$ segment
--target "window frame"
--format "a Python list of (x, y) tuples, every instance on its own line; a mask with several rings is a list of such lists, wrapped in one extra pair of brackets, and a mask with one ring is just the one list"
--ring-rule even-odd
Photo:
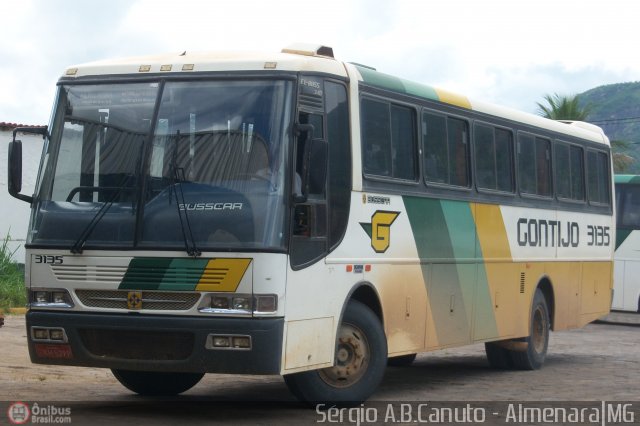
[[(518, 130), (517, 132), (515, 159), (517, 174), (516, 180), (517, 192), (522, 199), (533, 199), (551, 201), (556, 200), (555, 196), (554, 173), (553, 148), (553, 138), (536, 133), (524, 130)], [(538, 177), (538, 170), (537, 155), (534, 167), (536, 172), (535, 177), (536, 189), (536, 193), (524, 192), (522, 191), (521, 178), (522, 175), (520, 167), (519, 147), (520, 141), (522, 135), (530, 136), (534, 138), (534, 152), (537, 152), (537, 139), (543, 139), (548, 141), (550, 150), (549, 155), (549, 166), (550, 174), (549, 179), (551, 187), (549, 195), (541, 195), (537, 193)]]
[[(607, 151), (587, 146), (585, 150), (586, 161), (585, 164), (585, 193), (588, 205), (596, 207), (608, 207), (612, 205), (612, 193), (613, 191), (611, 178), (612, 176), (611, 151)], [(603, 203), (599, 201), (591, 201), (591, 187), (589, 183), (589, 153), (601, 154), (605, 156), (606, 162), (605, 162), (607, 169), (607, 180), (606, 184), (608, 200)]]
[[(572, 160), (571, 151), (572, 147), (576, 147), (582, 151), (582, 173), (583, 197), (582, 199), (568, 198), (561, 196), (558, 191), (557, 175), (558, 167), (553, 168), (554, 189), (555, 197), (560, 203), (568, 203), (576, 205), (586, 205), (588, 198), (587, 191), (586, 168), (586, 158), (587, 146), (558, 139), (553, 140), (553, 154), (554, 164), (557, 162), (556, 146), (566, 146), (569, 151), (569, 160), (570, 164), (569, 168), (570, 174), (570, 180), (572, 175), (571, 168)], [(570, 184), (570, 188), (572, 184), (571, 181)]]
[[(516, 172), (516, 133), (514, 128), (507, 127), (482, 120), (473, 120), (473, 127), (472, 139), (473, 147), (473, 174), (476, 191), (481, 194), (484, 193), (494, 195), (498, 195), (506, 197), (515, 198), (518, 193), (518, 182)], [(494, 162), (494, 167), (496, 174), (496, 188), (497, 186), (497, 160), (496, 155), (497, 151), (496, 146), (496, 129), (507, 131), (511, 136), (511, 160), (510, 164), (512, 181), (511, 182), (511, 191), (505, 191), (497, 189), (487, 188), (479, 186), (478, 171), (478, 164), (476, 154), (476, 126), (483, 126), (491, 129), (493, 134)]]
[[(358, 105), (359, 111), (360, 149), (361, 169), (363, 178), (370, 181), (389, 182), (406, 185), (419, 186), (421, 182), (422, 168), (420, 163), (421, 145), (420, 136), (417, 130), (417, 120), (419, 113), (419, 109), (415, 104), (401, 101), (388, 97), (373, 94), (365, 91), (361, 91)], [(393, 130), (391, 120), (391, 110), (393, 106), (404, 108), (411, 111), (413, 120), (412, 132), (414, 160), (414, 171), (415, 175), (414, 179), (408, 179), (369, 173), (366, 171), (365, 150), (366, 143), (364, 136), (363, 101), (368, 100), (386, 104), (388, 111), (390, 135), (390, 149), (393, 150)], [(393, 172), (393, 158), (389, 157)]]
[[(471, 150), (472, 139), (471, 135), (471, 131), (473, 120), (472, 118), (457, 114), (453, 114), (443, 111), (425, 107), (420, 112), (420, 123), (419, 130), (421, 142), (420, 157), (420, 164), (423, 171), (422, 182), (428, 188), (439, 188), (461, 192), (472, 193), (474, 189), (474, 177)], [(424, 156), (426, 152), (426, 141), (424, 137), (423, 124), (423, 118), (425, 114), (429, 114), (444, 117), (446, 126), (447, 145), (449, 138), (449, 126), (448, 119), (455, 119), (466, 123), (467, 127), (467, 136), (466, 165), (468, 182), (466, 186), (454, 185), (454, 184), (429, 181), (424, 163)]]

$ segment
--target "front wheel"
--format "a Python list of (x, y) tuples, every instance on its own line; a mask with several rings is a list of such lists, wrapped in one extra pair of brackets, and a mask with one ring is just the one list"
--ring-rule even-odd
[(285, 375), (284, 379), (291, 392), (301, 401), (318, 404), (335, 404), (345, 406), (356, 405), (367, 399), (379, 385), (383, 377), (387, 361), (387, 346), (385, 334), (379, 319), (368, 307), (357, 301), (352, 301), (347, 305), (342, 322), (338, 331), (334, 366), (323, 369)]
[(128, 389), (143, 396), (171, 396), (179, 394), (188, 390), (197, 384), (203, 377), (205, 373), (187, 373), (165, 372), (153, 372), (112, 369), (112, 373), (119, 382)]

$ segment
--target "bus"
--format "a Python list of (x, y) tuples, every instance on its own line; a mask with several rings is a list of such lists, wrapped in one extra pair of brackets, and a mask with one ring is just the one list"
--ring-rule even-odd
[(640, 244), (640, 176), (634, 175), (615, 175), (616, 228), (616, 242), (614, 260), (614, 288), (612, 304), (612, 310), (640, 312), (640, 281), (638, 277), (640, 273), (640, 258), (638, 248)]
[(607, 137), (599, 128), (582, 123), (563, 123), (471, 100), (465, 97), (381, 73), (371, 67), (338, 61), (327, 46), (294, 45), (276, 53), (189, 53), (104, 61), (69, 67), (60, 78), (50, 125), (40, 132), (45, 141), (35, 194), (21, 194), (21, 143), (13, 138), (9, 160), (9, 192), (32, 205), (26, 250), (26, 280), (30, 297), (26, 322), (29, 353), (33, 363), (108, 368), (127, 389), (143, 395), (173, 395), (190, 389), (207, 373), (281, 375), (294, 396), (309, 403), (355, 404), (368, 399), (382, 380), (387, 365), (409, 365), (420, 352), (484, 342), (490, 366), (506, 369), (539, 369), (545, 361), (550, 331), (580, 327), (610, 312), (615, 231), (611, 153)]

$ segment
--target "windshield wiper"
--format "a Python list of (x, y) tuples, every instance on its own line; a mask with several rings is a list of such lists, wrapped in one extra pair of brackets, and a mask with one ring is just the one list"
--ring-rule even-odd
[[(182, 182), (186, 180), (185, 177), (184, 168), (177, 168), (177, 156), (178, 144), (180, 137), (180, 132), (178, 129), (176, 133), (171, 166), (171, 187), (175, 189), (176, 197), (176, 205), (185, 247), (185, 250), (190, 257), (199, 257), (202, 253), (197, 247), (190, 223), (182, 185)], [(185, 223), (191, 241), (191, 245), (189, 244), (189, 240), (185, 231)], [(185, 219), (183, 220), (180, 205), (183, 206)], [(179, 190), (182, 203), (181, 205), (178, 195), (178, 191)], [(181, 171), (182, 176), (179, 175)], [(171, 201), (171, 196), (169, 198)]]
[(130, 174), (125, 177), (123, 184), (116, 188), (116, 189), (108, 201), (103, 204), (82, 232), (79, 237), (71, 247), (70, 249), (71, 253), (78, 254), (82, 253), (85, 243), (97, 225), (117, 198), (127, 186), (132, 175)]

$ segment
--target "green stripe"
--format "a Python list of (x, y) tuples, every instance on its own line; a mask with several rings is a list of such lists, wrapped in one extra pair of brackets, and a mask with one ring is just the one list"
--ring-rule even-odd
[[(470, 203), (413, 197), (403, 197), (405, 207), (421, 262), (423, 277), (427, 286), (430, 306), (433, 315), (438, 341), (443, 345), (467, 340), (471, 334), (471, 327), (475, 328), (473, 337), (482, 338), (497, 337), (497, 327), (485, 267)], [(451, 315), (451, 295), (455, 298), (454, 307), (456, 315)], [(476, 302), (474, 313), (474, 298)], [(471, 318), (475, 318), (472, 324)]]
[(614, 178), (614, 182), (617, 184), (640, 184), (640, 175), (615, 175)]
[(617, 250), (620, 246), (628, 237), (633, 231), (632, 229), (617, 229), (616, 232), (616, 245), (615, 249)]
[(169, 258), (133, 258), (118, 289), (127, 290), (161, 290), (184, 291), (194, 291), (203, 273), (209, 259)]
[(480, 253), (474, 219), (468, 203), (464, 202), (449, 201), (443, 200), (441, 204), (449, 235), (452, 242), (453, 258), (457, 260), (466, 259), (475, 259)]
[[(411, 226), (419, 256), (423, 261), (421, 265), (437, 337), (440, 345), (444, 345), (466, 341), (470, 332), (470, 310), (473, 305), (467, 302), (473, 298), (474, 275), (472, 263), (462, 264), (452, 263), (456, 258), (456, 253), (466, 253), (473, 252), (475, 243), (469, 248), (464, 245), (470, 241), (459, 232), (451, 233), (446, 219), (452, 221), (466, 217), (464, 210), (469, 204), (460, 202), (449, 202), (425, 198), (403, 197), (404, 203)], [(451, 314), (452, 302), (456, 315)], [(462, 224), (462, 228), (467, 228), (466, 224)]]
[(389, 75), (364, 67), (355, 65), (366, 84), (388, 90), (400, 93), (438, 101), (440, 100), (436, 92), (432, 87), (413, 82)]
[(414, 237), (419, 255), (421, 259), (426, 259), (433, 262), (444, 261), (449, 261), (455, 258), (451, 240), (444, 214), (443, 208), (440, 200), (414, 197), (403, 197), (403, 199)]

